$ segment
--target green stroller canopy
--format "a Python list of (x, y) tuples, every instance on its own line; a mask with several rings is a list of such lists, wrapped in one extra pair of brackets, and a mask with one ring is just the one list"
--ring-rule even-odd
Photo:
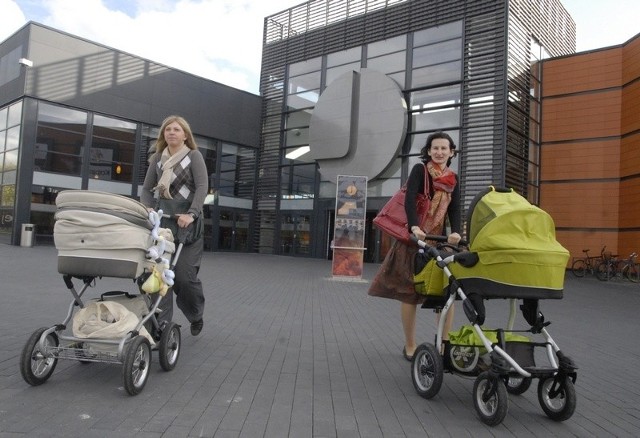
[(531, 204), (523, 197), (511, 189), (497, 189), (491, 187), (477, 194), (470, 207), (467, 222), (467, 237), (470, 244), (469, 250), (478, 254), (479, 261), (475, 266), (466, 268), (458, 264), (449, 265), (452, 272), (462, 285), (467, 294), (475, 292), (486, 298), (562, 298), (565, 271), (570, 253), (556, 241), (554, 222), (550, 215), (538, 207)]

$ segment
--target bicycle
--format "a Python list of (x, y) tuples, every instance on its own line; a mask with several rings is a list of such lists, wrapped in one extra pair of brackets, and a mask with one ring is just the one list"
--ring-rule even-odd
[(573, 261), (571, 268), (572, 273), (577, 277), (584, 277), (586, 272), (589, 272), (592, 276), (596, 271), (596, 269), (600, 262), (602, 261), (606, 246), (603, 246), (599, 257), (593, 257), (589, 256), (590, 249), (584, 249), (583, 251), (585, 254), (585, 258), (578, 258)]
[(610, 252), (603, 252), (603, 259), (598, 265), (596, 269), (596, 275), (599, 280), (604, 281), (608, 281), (616, 277), (619, 273), (618, 268), (619, 258), (618, 260), (618, 255), (614, 255)]
[(623, 277), (632, 282), (636, 283), (640, 282), (640, 264), (636, 263), (637, 252), (634, 252), (630, 254), (629, 258), (623, 260), (618, 264), (618, 269), (621, 273)]

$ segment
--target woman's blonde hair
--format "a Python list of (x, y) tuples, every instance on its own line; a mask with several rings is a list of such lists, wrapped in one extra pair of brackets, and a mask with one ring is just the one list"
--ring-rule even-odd
[(156, 139), (155, 151), (161, 154), (168, 145), (164, 137), (164, 131), (166, 127), (170, 124), (174, 122), (178, 123), (182, 128), (186, 135), (185, 145), (190, 149), (194, 150), (198, 148), (189, 124), (183, 117), (175, 115), (171, 115), (165, 118), (160, 128), (157, 140)]

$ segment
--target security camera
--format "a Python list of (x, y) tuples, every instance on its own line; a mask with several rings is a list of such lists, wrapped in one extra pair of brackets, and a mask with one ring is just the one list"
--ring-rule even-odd
[(20, 58), (18, 61), (19, 63), (28, 67), (32, 67), (34, 62), (26, 58)]

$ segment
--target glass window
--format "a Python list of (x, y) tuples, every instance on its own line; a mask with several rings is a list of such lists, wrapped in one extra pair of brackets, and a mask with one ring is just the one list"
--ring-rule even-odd
[(367, 68), (371, 68), (383, 73), (393, 73), (405, 70), (406, 66), (406, 52), (400, 52), (368, 59), (367, 64)]
[(449, 63), (436, 65), (413, 70), (411, 87), (414, 88), (422, 86), (435, 85), (441, 83), (452, 82), (461, 80), (461, 61), (455, 61)]
[(315, 71), (321, 69), (321, 57), (318, 57), (307, 60), (289, 65), (289, 76), (295, 76)]
[(6, 132), (6, 139), (5, 150), (11, 150), (19, 148), (20, 134), (20, 126), (16, 126), (9, 128)]
[(1, 200), (1, 205), (4, 207), (12, 206), (15, 205), (15, 184), (11, 184), (9, 185), (5, 185), (2, 187)]
[(40, 103), (38, 111), (38, 117), (37, 134), (35, 148), (35, 170), (67, 174), (68, 175), (80, 175), (82, 166), (82, 154), (85, 137), (87, 118), (87, 113), (47, 104)]
[(414, 33), (414, 47), (458, 37), (462, 36), (462, 20), (419, 31)]
[(310, 123), (311, 115), (311, 111), (307, 110), (299, 111), (292, 112), (286, 115), (285, 126), (288, 129), (300, 127), (308, 127)]
[(360, 62), (355, 63), (349, 64), (336, 67), (329, 69), (327, 69), (326, 76), (326, 85), (330, 85), (333, 81), (343, 74), (347, 72), (353, 71), (360, 72)]
[(410, 109), (414, 110), (422, 108), (431, 108), (444, 106), (454, 104), (459, 104), (461, 100), (461, 85), (454, 85), (432, 89), (416, 91), (412, 92), (410, 98)]
[(133, 166), (135, 155), (135, 143), (137, 124), (99, 115), (95, 115), (94, 119), (89, 168), (89, 178), (110, 181), (133, 182)]
[(405, 35), (400, 36), (377, 42), (369, 44), (367, 47), (367, 56), (371, 58), (374, 57), (399, 51), (406, 50), (406, 41), (407, 39)]
[(0, 110), (0, 130), (2, 130), (6, 129), (7, 125), (7, 120), (8, 108), (6, 107), (1, 109)]
[(413, 52), (413, 68), (429, 65), (432, 65), (461, 59), (462, 55), (462, 46), (461, 39), (452, 40), (415, 48)]
[(319, 91), (311, 91), (293, 95), (288, 95), (286, 99), (286, 103), (289, 110), (295, 110), (305, 108), (313, 107), (317, 103), (320, 94)]
[(281, 192), (283, 199), (310, 199), (314, 197), (315, 171), (316, 167), (315, 164), (307, 164), (305, 165), (287, 165), (282, 167), (282, 176), (281, 180), (282, 188)]
[(309, 128), (294, 128), (286, 131), (286, 146), (288, 147), (304, 145), (309, 145)]
[(6, 131), (0, 130), (0, 152), (4, 151), (5, 150), (6, 138)]
[(255, 172), (255, 161), (256, 155), (254, 149), (226, 143), (223, 143), (220, 159), (220, 170), (218, 192), (222, 195), (233, 196), (248, 199), (253, 199)]
[(4, 170), (5, 172), (9, 171), (13, 171), (17, 170), (18, 151), (15, 148), (14, 150), (5, 152), (4, 166)]
[(295, 77), (289, 78), (288, 89), (288, 94), (294, 94), (311, 90), (316, 90), (320, 88), (320, 71), (311, 73)]
[(437, 109), (424, 111), (412, 114), (412, 130), (435, 130), (455, 126), (459, 126), (460, 122), (460, 107), (448, 107), (450, 108)]
[(327, 55), (327, 67), (332, 67), (354, 62), (356, 60), (359, 66), (361, 58), (361, 54), (362, 50), (360, 46), (342, 51), (333, 53)]
[(11, 127), (20, 124), (22, 116), (22, 101), (21, 101), (14, 104), (9, 107), (7, 125), (7, 127)]

